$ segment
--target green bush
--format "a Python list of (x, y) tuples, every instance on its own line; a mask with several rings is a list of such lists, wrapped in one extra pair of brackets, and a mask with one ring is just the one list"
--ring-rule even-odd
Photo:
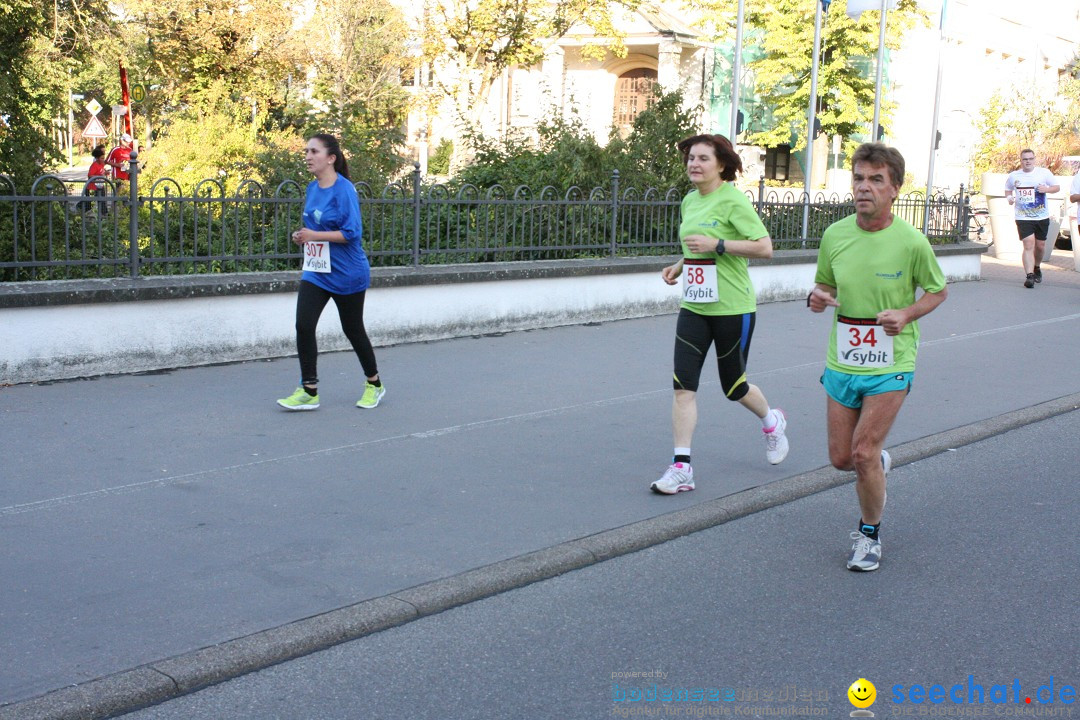
[(432, 174), (445, 176), (449, 174), (450, 163), (453, 152), (454, 144), (451, 140), (443, 138), (440, 142), (431, 155), (428, 160), (428, 171)]
[(468, 184), (483, 188), (500, 185), (511, 191), (518, 186), (527, 186), (538, 192), (545, 187), (550, 186), (564, 190), (572, 186), (589, 188), (608, 185), (612, 168), (602, 149), (579, 118), (566, 119), (555, 117), (542, 122), (536, 129), (536, 137), (531, 139), (518, 132), (501, 141), (490, 139), (479, 133), (468, 132), (464, 139), (472, 148), (473, 161), (448, 183), (454, 188)]
[(694, 124), (694, 110), (684, 110), (681, 92), (658, 93), (649, 107), (638, 115), (628, 136), (624, 139), (614, 133), (606, 145), (600, 145), (580, 117), (550, 117), (539, 124), (533, 138), (516, 134), (500, 142), (476, 133), (467, 134), (465, 138), (474, 153), (473, 162), (451, 181), (453, 185), (468, 184), (486, 188), (497, 184), (511, 189), (524, 184), (537, 191), (547, 186), (565, 190), (573, 186), (589, 190), (595, 187), (610, 188), (613, 170), (619, 170), (621, 188), (677, 188), (683, 193), (690, 188), (676, 144), (682, 139), (701, 131)]
[(217, 109), (208, 111), (184, 113), (171, 119), (150, 150), (140, 153), (140, 163), (143, 167), (140, 182), (141, 193), (148, 193), (153, 183), (163, 178), (175, 180), (185, 195), (191, 195), (199, 183), (208, 179), (220, 182), (226, 195), (234, 194), (242, 181), (250, 179), (272, 188), (282, 181), (289, 179), (304, 183), (308, 180), (302, 164), (303, 138), (291, 131), (253, 133), (249, 117), (247, 123), (239, 121), (234, 113)]
[(614, 167), (620, 170), (621, 183), (628, 187), (678, 188), (684, 195), (691, 188), (677, 145), (682, 139), (703, 132), (695, 123), (696, 109), (684, 110), (682, 92), (662, 93), (656, 85), (654, 99), (648, 108), (636, 116), (630, 134), (624, 140), (613, 133), (605, 150)]

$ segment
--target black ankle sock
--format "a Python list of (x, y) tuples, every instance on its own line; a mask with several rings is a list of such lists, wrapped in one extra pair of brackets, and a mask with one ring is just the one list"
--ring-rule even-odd
[(880, 522), (874, 526), (866, 523), (860, 519), (859, 530), (862, 534), (871, 539), (877, 540), (880, 526)]
[(308, 395), (313, 397), (317, 395), (317, 388), (310, 388), (306, 386), (302, 386), (304, 390)]
[(373, 381), (369, 380), (367, 380), (368, 383), (375, 387), (381, 387), (381, 379), (377, 379)]
[(691, 457), (688, 455), (675, 455), (673, 458), (673, 463), (682, 463), (690, 465), (691, 461)]

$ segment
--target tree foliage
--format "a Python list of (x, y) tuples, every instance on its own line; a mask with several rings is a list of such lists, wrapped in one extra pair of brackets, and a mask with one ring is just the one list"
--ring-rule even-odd
[(403, 120), (402, 113), (408, 97), (401, 84), (402, 74), (411, 75), (416, 59), (408, 57), (406, 46), (409, 28), (402, 14), (385, 0), (319, 0), (314, 16), (324, 28), (326, 41), (307, 45), (309, 61), (316, 73), (315, 96), (327, 106), (326, 119), (334, 130), (344, 129), (352, 117), (366, 115), (386, 125), (398, 124)]
[[(404, 163), (397, 153), (410, 98), (401, 88), (400, 75), (409, 62), (403, 47), (408, 31), (400, 12), (387, 0), (324, 0), (302, 5), (281, 0), (173, 0), (165, 5), (152, 0), (120, 0), (130, 75), (151, 89), (147, 102), (137, 108), (141, 115), (153, 114), (163, 139), (186, 137), (196, 117), (231, 118), (230, 145), (247, 147), (264, 166), (249, 168), (254, 178), (276, 168), (288, 175), (298, 168), (304, 136), (326, 131), (338, 135), (351, 160), (350, 167), (364, 167), (364, 177), (386, 179)], [(184, 157), (172, 147), (153, 162), (165, 172), (187, 175), (189, 162), (167, 168), (173, 157)], [(223, 157), (221, 170), (232, 176), (241, 168)], [(251, 136), (240, 144), (238, 132), (246, 132)], [(293, 156), (282, 155), (283, 148), (292, 148)]]
[(282, 105), (290, 78), (299, 76), (302, 47), (292, 30), (294, 21), (293, 6), (283, 0), (171, 0), (167, 4), (154, 0), (122, 0), (125, 33), (128, 39), (129, 68), (145, 85), (153, 87), (151, 112), (179, 110), (214, 102), (222, 84), (236, 100), (243, 99), (258, 110)]
[[(763, 104), (771, 110), (772, 120), (766, 128), (749, 136), (750, 143), (772, 146), (788, 143), (793, 132), (798, 138), (795, 149), (805, 148), (811, 78), (816, 3), (803, 0), (745, 0), (744, 13), (746, 32), (744, 45), (757, 45), (763, 55), (747, 64), (754, 74), (757, 92)], [(818, 84), (819, 103), (817, 117), (825, 134), (847, 137), (867, 132), (873, 116), (875, 59), (878, 46), (879, 12), (865, 12), (854, 22), (845, 13), (846, 0), (834, 0), (823, 19)], [(886, 46), (891, 50), (898, 50), (906, 32), (918, 22), (926, 22), (925, 12), (919, 9), (915, 0), (899, 0), (896, 10), (888, 12)], [(720, 39), (734, 39), (737, 0), (695, 0), (697, 6), (706, 16)], [(885, 101), (882, 105), (882, 126), (888, 130), (893, 104)]]
[(474, 134), (469, 136), (475, 152), (474, 161), (454, 180), (483, 187), (499, 184), (511, 188), (523, 184), (535, 189), (551, 186), (562, 189), (572, 186), (587, 189), (610, 186), (613, 170), (619, 170), (621, 187), (642, 189), (652, 187), (664, 189), (675, 187), (686, 190), (689, 186), (676, 144), (682, 139), (698, 132), (694, 110), (684, 110), (682, 93), (659, 93), (649, 107), (638, 115), (628, 136), (622, 139), (614, 132), (606, 146), (601, 146), (580, 118), (550, 117), (539, 125), (535, 142), (516, 136), (502, 141), (494, 141)]
[(252, 133), (247, 109), (232, 102), (224, 83), (209, 86), (203, 102), (198, 107), (176, 112), (155, 143), (153, 149), (145, 152), (142, 158), (144, 166), (140, 181), (141, 190), (146, 193), (154, 182), (166, 177), (178, 182), (182, 193), (191, 195), (199, 182), (209, 179), (219, 182), (226, 195), (232, 195), (243, 180), (254, 180), (272, 189), (282, 181), (292, 180), (305, 185), (307, 178), (301, 163), (303, 140), (295, 132), (274, 130)]
[[(447, 70), (436, 77), (436, 84), (441, 93), (455, 100), (459, 118), (465, 125), (475, 125), (493, 84), (503, 71), (517, 66), (530, 67), (540, 62), (549, 43), (563, 36), (579, 23), (589, 26), (597, 36), (611, 38), (613, 43), (605, 48), (619, 56), (625, 55), (622, 34), (614, 25), (611, 13), (612, 5), (635, 6), (636, 0), (626, 0), (612, 4), (587, 0), (432, 0), (421, 31), (422, 51), (426, 60)], [(586, 54), (599, 51), (601, 57), (605, 49), (586, 47)]]
[(978, 142), (971, 158), (976, 177), (984, 172), (1009, 172), (1019, 168), (1020, 151), (1026, 148), (1034, 149), (1039, 157), (1039, 164), (1056, 171), (1063, 156), (1080, 154), (1080, 78), (1068, 77), (1055, 92), (1024, 85), (997, 92), (981, 109), (977, 123)]
[(311, 123), (340, 136), (346, 149), (366, 163), (368, 171), (385, 179), (402, 166), (404, 159), (395, 152), (405, 141), (401, 129), (405, 124), (411, 99), (401, 82), (402, 76), (411, 76), (417, 60), (407, 52), (406, 43), (409, 36), (409, 27), (399, 10), (385, 0), (319, 0), (312, 21), (323, 27), (328, 41), (308, 44), (308, 60), (316, 75), (313, 98), (322, 109), (313, 114)]
[(104, 0), (9, 0), (0, 4), (0, 172), (12, 176), (20, 187), (39, 174), (51, 160), (58, 159), (58, 153), (50, 137), (51, 119), (65, 114), (71, 73), (92, 53), (96, 37), (103, 34), (108, 26), (109, 14)]

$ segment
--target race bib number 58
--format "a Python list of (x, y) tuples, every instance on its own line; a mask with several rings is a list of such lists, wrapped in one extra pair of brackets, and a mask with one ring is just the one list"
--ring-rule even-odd
[(685, 259), (684, 264), (683, 275), (684, 279), (683, 288), (683, 301), (697, 303), (710, 303), (718, 301), (718, 285), (715, 260), (691, 259)]
[(303, 270), (308, 271), (322, 273), (327, 273), (331, 272), (331, 263), (329, 241), (312, 241), (304, 243), (304, 259)]
[(852, 318), (838, 315), (836, 329), (837, 359), (840, 364), (854, 368), (880, 368), (889, 367), (894, 364), (893, 337), (886, 334), (875, 318)]

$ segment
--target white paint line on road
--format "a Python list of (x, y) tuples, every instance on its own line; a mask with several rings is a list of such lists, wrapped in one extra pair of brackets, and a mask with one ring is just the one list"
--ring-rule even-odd
[(251, 468), (269, 464), (357, 450), (365, 447), (408, 439), (422, 439), (517, 422), (557, 416), (581, 410), (633, 402), (651, 395), (666, 394), (671, 390), (656, 390), (544, 410), (507, 416), (440, 428), (379, 438), (330, 448), (326, 448), (227, 466), (104, 488), (32, 502), (0, 507), (0, 517), (62, 506), (106, 496), (125, 494), (140, 490), (195, 481), (206, 476)]
[(1080, 320), (1080, 313), (1070, 315), (1028, 322), (1021, 324), (957, 335), (921, 343), (923, 347), (970, 339), (1007, 332), (1063, 322)]

